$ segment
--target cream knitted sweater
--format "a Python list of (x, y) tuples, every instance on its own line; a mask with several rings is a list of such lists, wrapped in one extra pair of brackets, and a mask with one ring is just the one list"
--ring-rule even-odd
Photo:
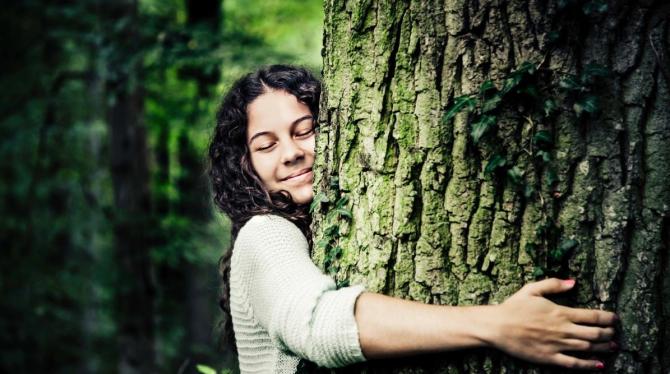
[(321, 272), (310, 259), (306, 239), (298, 228), (288, 220), (277, 216), (254, 216), (242, 227), (237, 236), (231, 261), (230, 285), (231, 299), (230, 303), (241, 373), (295, 373), (300, 359), (305, 358), (323, 367), (340, 367), (365, 360), (359, 343), (358, 330), (354, 317), (354, 306), (357, 298), (363, 290), (362, 285), (337, 289), (333, 280)]

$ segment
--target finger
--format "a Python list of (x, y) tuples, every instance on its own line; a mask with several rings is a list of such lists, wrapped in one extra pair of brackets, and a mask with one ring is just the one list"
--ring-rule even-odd
[(578, 358), (559, 353), (555, 357), (554, 364), (565, 367), (570, 369), (589, 370), (599, 370), (604, 369), (604, 364), (600, 361), (596, 360), (592, 360), (578, 359)]
[(570, 351), (602, 352), (615, 352), (618, 348), (617, 344), (612, 341), (608, 342), (598, 342), (598, 343), (585, 340), (575, 339), (566, 339), (562, 341), (563, 345), (563, 350)]
[(592, 310), (585, 309), (569, 308), (569, 319), (576, 323), (603, 326), (614, 326), (618, 318), (617, 318), (616, 314), (608, 311)]
[(597, 342), (605, 342), (610, 340), (614, 337), (615, 333), (614, 328), (610, 327), (600, 327), (590, 326), (574, 325), (567, 333), (567, 337), (572, 338)]
[(575, 282), (573, 279), (563, 280), (556, 278), (549, 278), (544, 280), (536, 282), (530, 283), (524, 286), (523, 290), (527, 292), (532, 295), (540, 296), (544, 295), (557, 293), (564, 292), (570, 290), (574, 286)]

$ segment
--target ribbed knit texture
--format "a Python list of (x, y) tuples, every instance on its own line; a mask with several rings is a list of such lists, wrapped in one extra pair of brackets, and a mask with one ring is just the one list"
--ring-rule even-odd
[(333, 280), (321, 272), (310, 259), (306, 239), (295, 225), (286, 219), (276, 216), (254, 216), (241, 229), (234, 245), (230, 275), (231, 311), (238, 352), (241, 373), (295, 373), (300, 358), (305, 358), (323, 367), (340, 367), (365, 360), (361, 350), (354, 313), (354, 306), (357, 298), (363, 290), (362, 285), (337, 289)]

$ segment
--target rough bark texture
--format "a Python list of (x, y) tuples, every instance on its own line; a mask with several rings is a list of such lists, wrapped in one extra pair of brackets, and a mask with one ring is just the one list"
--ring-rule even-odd
[[(589, 63), (605, 65), (612, 73), (597, 86), (602, 110), (599, 116), (586, 118), (564, 113), (547, 125), (555, 134), (553, 154), (559, 178), (550, 213), (560, 226), (562, 236), (580, 242), (571, 254), (563, 274), (578, 279), (578, 290), (560, 301), (570, 305), (615, 310), (621, 318), (619, 354), (604, 357), (608, 373), (661, 373), (670, 371), (670, 255), (670, 63), (668, 59), (670, 32), (670, 8), (665, 1), (609, 1), (606, 12), (586, 15), (581, 9), (590, 2), (571, 2), (572, 11), (561, 10), (555, 1), (353, 1), (325, 0), (324, 92), (321, 107), (316, 183), (317, 192), (334, 189), (349, 197), (353, 219), (341, 222), (339, 243), (344, 252), (334, 265), (337, 280), (365, 284), (369, 290), (430, 303), (456, 305), (499, 303), (532, 278), (533, 261), (523, 249), (531, 239), (540, 214), (539, 203), (527, 201), (509, 185), (498, 187), (483, 171), (489, 151), (472, 147), (467, 113), (443, 122), (443, 114), (457, 96), (475, 92), (486, 79), (499, 80), (523, 61), (542, 62), (547, 69), (577, 74)], [(555, 368), (533, 366), (491, 351), (421, 357), (365, 367), (361, 370), (417, 372), (565, 372)], [(530, 142), (532, 127), (511, 114), (498, 122), (498, 136), (517, 164), (530, 176), (537, 168), (523, 150)], [(315, 244), (325, 235), (325, 211), (318, 211), (315, 218)], [(316, 245), (314, 258), (323, 265), (326, 252)], [(552, 31), (562, 35), (557, 42), (551, 42)]]

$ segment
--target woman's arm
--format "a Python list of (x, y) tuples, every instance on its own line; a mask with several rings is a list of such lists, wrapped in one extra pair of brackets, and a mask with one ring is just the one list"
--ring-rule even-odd
[(558, 365), (578, 369), (601, 369), (605, 366), (600, 361), (580, 359), (565, 354), (566, 351), (587, 351), (602, 352), (615, 350), (617, 345), (612, 342), (616, 317), (612, 312), (571, 308), (558, 305), (546, 299), (543, 295), (568, 291), (575, 285), (573, 280), (563, 281), (554, 278), (528, 284), (500, 305), (456, 307), (429, 305), (371, 293), (364, 293), (359, 296), (355, 308), (355, 317), (358, 325), (360, 342), (363, 353), (368, 359), (480, 347), (494, 347), (519, 358), (532, 362)]

